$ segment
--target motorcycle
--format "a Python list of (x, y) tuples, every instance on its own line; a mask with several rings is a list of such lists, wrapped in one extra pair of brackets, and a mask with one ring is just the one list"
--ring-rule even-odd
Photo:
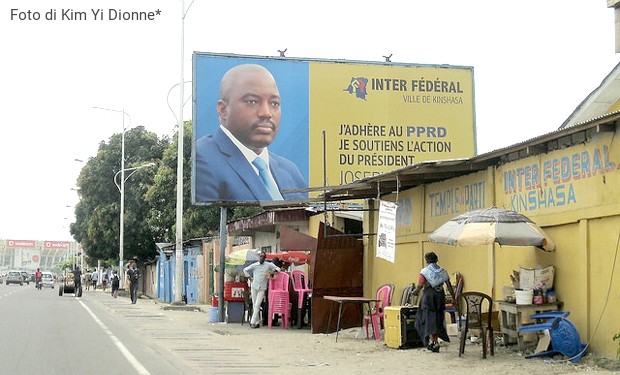
[(42, 290), (42, 282), (41, 280), (37, 280), (36, 283), (36, 288), (40, 290)]

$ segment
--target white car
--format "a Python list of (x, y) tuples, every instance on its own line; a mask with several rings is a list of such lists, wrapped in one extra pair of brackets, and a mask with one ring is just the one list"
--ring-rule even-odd
[(49, 287), (53, 289), (54, 287), (55, 282), (53, 274), (49, 272), (42, 272), (42, 287)]

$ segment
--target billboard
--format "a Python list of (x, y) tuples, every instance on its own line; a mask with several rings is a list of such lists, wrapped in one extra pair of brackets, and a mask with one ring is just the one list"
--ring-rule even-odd
[(41, 255), (41, 250), (35, 249), (15, 249), (15, 254), (13, 267), (17, 269), (24, 269), (22, 268), (34, 269), (40, 267)]
[[(335, 60), (280, 58), (195, 52), (193, 56), (193, 145), (192, 201), (199, 204), (226, 204), (305, 199), (319, 193), (307, 193), (306, 188), (345, 184), (423, 161), (471, 157), (475, 155), (475, 129), (473, 68), (441, 65), (424, 65)], [(268, 164), (269, 173), (264, 176), (257, 155)]]

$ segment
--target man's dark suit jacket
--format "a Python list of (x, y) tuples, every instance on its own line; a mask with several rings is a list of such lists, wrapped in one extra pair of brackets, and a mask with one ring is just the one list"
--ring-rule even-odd
[[(214, 134), (202, 137), (196, 141), (195, 194), (195, 200), (199, 202), (228, 201), (273, 201), (256, 172), (240, 151), (219, 127)], [(270, 170), (280, 190), (306, 188), (307, 185), (303, 176), (295, 164), (289, 160), (269, 151)], [(292, 193), (288, 194), (282, 194), (284, 199), (298, 199), (307, 198), (307, 193)]]

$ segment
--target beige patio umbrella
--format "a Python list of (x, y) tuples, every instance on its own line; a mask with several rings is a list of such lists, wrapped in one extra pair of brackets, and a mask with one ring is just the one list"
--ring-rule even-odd
[[(454, 246), (477, 246), (497, 243), (501, 246), (533, 246), (545, 251), (555, 251), (555, 245), (551, 238), (537, 225), (530, 219), (524, 215), (512, 210), (501, 209), (496, 207), (491, 207), (485, 209), (470, 211), (452, 219), (442, 225), (429, 235), (428, 239), (432, 242), (447, 244)], [(495, 296), (495, 251), (489, 248), (491, 260), (491, 294)]]
[(492, 207), (484, 209), (467, 212), (452, 219), (442, 225), (429, 235), (429, 241), (457, 246), (475, 246), (489, 244), (496, 242), (501, 246), (534, 246), (545, 251), (555, 251), (555, 245), (551, 238), (537, 225), (526, 216), (515, 211)]

